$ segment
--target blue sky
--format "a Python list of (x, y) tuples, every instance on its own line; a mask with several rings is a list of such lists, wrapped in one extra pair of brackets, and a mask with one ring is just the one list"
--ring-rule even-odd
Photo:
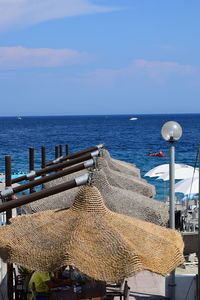
[(20, 115), (118, 114), (177, 113), (200, 113), (200, 2), (196, 0), (95, 0), (0, 0), (0, 74), (1, 116)]

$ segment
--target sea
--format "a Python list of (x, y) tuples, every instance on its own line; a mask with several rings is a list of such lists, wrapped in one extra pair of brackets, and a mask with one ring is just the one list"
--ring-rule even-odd
[[(149, 183), (155, 185), (156, 189), (156, 194), (155, 199), (162, 201), (166, 199), (168, 192), (168, 188), (164, 187), (163, 181), (156, 178), (150, 178), (144, 176), (146, 172), (155, 167), (169, 162), (169, 143), (164, 140), (161, 135), (161, 129), (164, 123), (168, 121), (176, 121), (181, 125), (183, 132), (181, 139), (175, 143), (175, 159), (176, 163), (184, 163), (195, 167), (197, 163), (197, 154), (200, 138), (200, 114), (158, 114), (140, 115), (137, 114), (133, 115), (95, 115), (73, 116), (44, 116), (0, 117), (0, 172), (5, 173), (5, 156), (10, 154), (11, 158), (12, 172), (28, 172), (29, 166), (29, 147), (35, 148), (35, 169), (40, 169), (41, 163), (41, 147), (46, 145), (46, 154), (47, 160), (51, 160), (55, 158), (55, 145), (69, 145), (69, 154), (103, 143), (113, 158), (133, 163), (140, 169), (142, 177)], [(165, 157), (160, 157), (148, 156), (148, 151), (159, 152), (161, 149)], [(131, 117), (138, 119), (130, 120)]]

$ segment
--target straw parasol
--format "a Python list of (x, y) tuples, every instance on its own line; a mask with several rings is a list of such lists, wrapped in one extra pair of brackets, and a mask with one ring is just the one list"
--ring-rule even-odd
[[(134, 192), (110, 185), (105, 174), (102, 170), (94, 170), (92, 173), (92, 184), (98, 188), (102, 194), (105, 205), (111, 210), (115, 212), (122, 213), (129, 216), (138, 218), (145, 221), (152, 222), (159, 225), (166, 225), (168, 221), (168, 209), (167, 205), (159, 201), (148, 198), (140, 194)], [(54, 209), (69, 208), (72, 204), (74, 200), (76, 194), (80, 187), (72, 189), (47, 198), (36, 201), (27, 205), (23, 207), (26, 213), (31, 213), (50, 209)], [(84, 170), (68, 175), (45, 184), (45, 187), (50, 187), (56, 184), (62, 183), (62, 182), (73, 179), (74, 177), (83, 175), (87, 171)]]
[(140, 170), (133, 165), (119, 160), (113, 159), (110, 156), (109, 152), (107, 150), (103, 149), (101, 150), (103, 158), (107, 161), (108, 164), (111, 169), (125, 174), (134, 176), (135, 177), (140, 177)]
[[(50, 196), (46, 198), (27, 204), (23, 206), (23, 210), (27, 213), (33, 213), (41, 211), (57, 209), (61, 209), (68, 208), (73, 204), (75, 197), (76, 193), (79, 191), (80, 187), (76, 187), (68, 190), (55, 195)], [(59, 184), (61, 184), (67, 181), (73, 180), (76, 177), (78, 177), (88, 172), (86, 171), (88, 170), (82, 170), (77, 172), (48, 182), (44, 184), (44, 188), (49, 188)]]
[(11, 220), (11, 224), (0, 228), (0, 256), (4, 261), (17, 264), (32, 270), (45, 271), (50, 272), (66, 265), (72, 265), (82, 272), (97, 280), (110, 281), (116, 281), (132, 275), (144, 269), (164, 275), (168, 273), (183, 262), (183, 242), (180, 234), (173, 230), (164, 228), (126, 216), (115, 213), (107, 209), (103, 202), (100, 192), (95, 187), (89, 186), (85, 186), (79, 191), (71, 208), (67, 210), (49, 211), (37, 213), (32, 215), (20, 216)]
[(99, 169), (104, 171), (105, 174), (110, 185), (121, 188), (136, 192), (145, 196), (148, 197), (152, 198), (155, 194), (156, 193), (155, 188), (154, 186), (149, 184), (144, 180), (140, 178), (134, 177), (130, 175), (124, 174), (117, 171), (115, 171), (109, 168), (107, 161), (103, 158), (98, 156), (97, 160), (97, 164)]
[(165, 226), (168, 221), (168, 207), (165, 203), (155, 200), (146, 197), (138, 193), (127, 190), (117, 187), (111, 186), (109, 183), (105, 174), (102, 170), (94, 170), (92, 177), (92, 184), (98, 188), (104, 200), (105, 205), (111, 210), (115, 212), (124, 214), (133, 217), (146, 221)]

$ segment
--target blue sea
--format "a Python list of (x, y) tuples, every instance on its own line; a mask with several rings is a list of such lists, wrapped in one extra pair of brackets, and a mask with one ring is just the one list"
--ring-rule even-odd
[[(29, 167), (28, 154), (28, 147), (35, 147), (35, 165), (36, 169), (40, 169), (41, 161), (41, 146), (46, 146), (47, 152), (47, 160), (54, 160), (54, 153), (55, 146), (60, 144), (64, 145), (69, 144), (69, 153), (73, 153), (104, 142), (112, 157), (134, 163), (141, 171), (141, 176), (154, 167), (160, 164), (168, 163), (169, 144), (161, 137), (161, 129), (163, 124), (168, 121), (175, 121), (179, 122), (183, 130), (182, 138), (175, 144), (176, 148), (176, 163), (182, 163), (194, 166), (200, 138), (200, 114), (181, 114), (171, 115), (123, 115), (79, 116), (55, 116), (33, 117), (23, 117), (20, 119), (16, 117), (0, 117), (0, 172), (4, 172), (4, 155), (11, 155), (12, 161), (12, 171), (16, 172), (20, 171), (27, 172)], [(144, 177), (150, 183), (156, 186), (157, 193), (155, 198), (163, 202), (163, 182), (154, 178)], [(150, 151), (159, 152), (161, 149), (166, 157), (151, 157), (146, 154)], [(135, 117), (139, 119), (131, 121), (129, 117)]]

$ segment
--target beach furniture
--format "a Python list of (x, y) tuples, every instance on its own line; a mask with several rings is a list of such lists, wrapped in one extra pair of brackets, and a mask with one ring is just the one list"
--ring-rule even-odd
[(109, 300), (110, 296), (112, 298), (116, 297), (121, 300), (128, 300), (129, 298), (130, 290), (130, 286), (129, 288), (127, 280), (125, 280), (121, 283), (117, 284), (107, 284), (106, 287), (106, 295), (108, 298)]

